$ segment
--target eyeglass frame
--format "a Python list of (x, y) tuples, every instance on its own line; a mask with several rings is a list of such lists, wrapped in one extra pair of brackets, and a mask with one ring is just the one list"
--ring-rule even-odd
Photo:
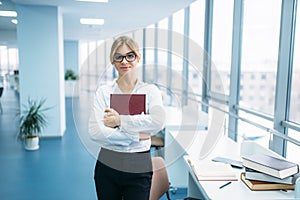
[[(125, 60), (128, 62), (134, 62), (136, 60), (137, 56), (133, 51), (131, 52), (126, 53), (126, 55), (124, 56), (118, 53), (116, 53), (113, 57), (113, 62), (120, 63), (122, 63), (125, 57)], [(135, 56), (134, 60), (130, 61), (127, 59), (127, 57), (129, 54), (133, 54)], [(115, 55), (118, 55), (116, 54), (121, 55), (119, 56), (123, 58), (119, 61), (116, 61), (115, 59)]]

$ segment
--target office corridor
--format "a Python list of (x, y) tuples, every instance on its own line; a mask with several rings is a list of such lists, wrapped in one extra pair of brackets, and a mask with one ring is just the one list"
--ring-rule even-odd
[[(86, 150), (77, 133), (74, 123), (72, 111), (72, 98), (66, 98), (66, 123), (67, 128), (64, 137), (60, 138), (44, 138), (40, 139), (40, 149), (36, 151), (28, 151), (24, 150), (22, 142), (17, 140), (18, 123), (16, 115), (19, 110), (19, 106), (18, 95), (13, 89), (5, 88), (1, 101), (4, 113), (0, 114), (0, 200), (63, 200), (67, 199), (78, 200), (96, 200), (96, 194), (93, 179), (93, 170), (95, 161), (92, 155)], [(172, 200), (185, 198), (186, 194), (186, 189), (180, 189), (174, 194), (170, 193)], [(165, 196), (160, 200), (166, 200)]]

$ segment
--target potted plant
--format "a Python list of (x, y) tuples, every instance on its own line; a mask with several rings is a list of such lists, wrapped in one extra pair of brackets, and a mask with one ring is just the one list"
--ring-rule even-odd
[(28, 102), (29, 103), (25, 106), (25, 110), (22, 113), (20, 117), (20, 124), (18, 138), (24, 141), (24, 145), (26, 150), (35, 150), (39, 149), (39, 134), (40, 136), (42, 130), (48, 123), (45, 116), (44, 111), (48, 110), (50, 108), (44, 108), (45, 99), (39, 100), (40, 101), (31, 100), (29, 97)]
[(74, 71), (70, 69), (68, 69), (67, 71), (66, 69), (65, 76), (65, 96), (68, 97), (73, 97), (78, 96), (78, 91), (76, 87), (77, 82), (78, 78), (78, 74), (77, 76)]
[(78, 77), (73, 70), (69, 69), (67, 71), (66, 69), (65, 76), (65, 80), (77, 80), (78, 78)]

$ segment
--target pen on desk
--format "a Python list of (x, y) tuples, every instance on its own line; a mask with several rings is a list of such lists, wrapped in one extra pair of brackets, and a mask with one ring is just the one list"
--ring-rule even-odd
[(218, 188), (221, 189), (230, 184), (232, 183), (230, 182), (228, 182), (223, 185)]

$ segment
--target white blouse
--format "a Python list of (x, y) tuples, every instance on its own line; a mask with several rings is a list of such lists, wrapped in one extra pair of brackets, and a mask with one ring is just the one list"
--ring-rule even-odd
[(117, 128), (111, 128), (104, 125), (103, 121), (104, 115), (104, 111), (106, 108), (110, 108), (110, 94), (118, 94), (122, 93), (115, 81), (112, 84), (99, 86), (96, 90), (89, 120), (89, 132), (91, 139), (97, 142), (101, 147), (112, 150), (122, 152), (140, 152), (150, 150), (151, 141), (150, 139), (146, 140), (139, 140), (139, 133), (142, 132), (150, 133), (153, 135), (160, 131), (164, 127), (165, 119), (165, 112), (163, 108), (162, 97), (161, 91), (153, 84), (149, 84), (139, 81), (137, 82), (135, 87), (132, 92), (132, 94), (146, 94), (146, 114), (132, 115), (120, 115), (121, 122), (121, 126)]

